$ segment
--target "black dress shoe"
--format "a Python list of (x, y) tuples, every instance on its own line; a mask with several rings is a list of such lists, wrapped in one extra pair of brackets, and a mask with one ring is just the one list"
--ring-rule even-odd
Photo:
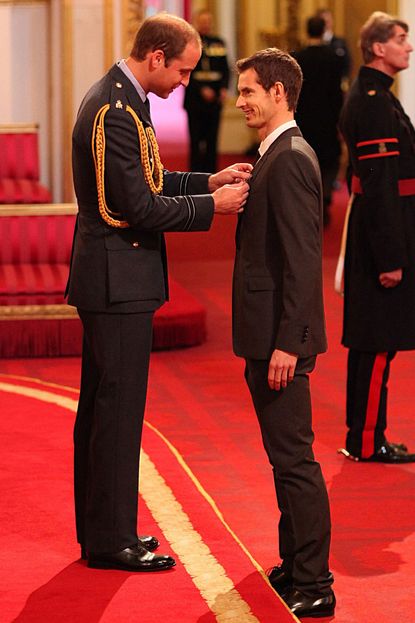
[(407, 451), (402, 449), (398, 445), (385, 442), (372, 456), (366, 459), (359, 459), (363, 461), (386, 463), (391, 464), (402, 464), (415, 462), (415, 454), (408, 453)]
[(393, 448), (405, 451), (406, 452), (408, 451), (408, 447), (404, 443), (400, 442), (396, 443), (397, 442), (393, 442), (385, 441), (385, 443)]
[(88, 552), (88, 567), (102, 569), (117, 569), (129, 571), (160, 571), (169, 569), (177, 563), (172, 557), (164, 555), (156, 555), (147, 551), (142, 545), (137, 545), (125, 549), (120, 552), (107, 554)]
[[(157, 538), (153, 536), (147, 535), (139, 535), (138, 539), (140, 544), (146, 549), (151, 552), (156, 550), (160, 544)], [(81, 544), (81, 559), (85, 561), (88, 557), (86, 548)]]
[(292, 582), (293, 582), (291, 574), (283, 569), (282, 565), (278, 565), (266, 570), (266, 574), (271, 585), (277, 593), (281, 595), (285, 591), (292, 586)]
[(334, 593), (331, 589), (329, 594), (318, 594), (311, 596), (307, 595), (296, 589), (293, 588), (286, 591), (283, 596), (285, 602), (293, 614), (295, 614), (298, 618), (307, 617), (325, 617), (332, 616), (334, 613), (336, 602)]

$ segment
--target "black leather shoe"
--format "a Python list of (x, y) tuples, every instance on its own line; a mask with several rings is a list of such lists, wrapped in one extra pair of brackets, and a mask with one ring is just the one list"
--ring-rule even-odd
[(277, 593), (281, 595), (285, 591), (292, 586), (292, 575), (283, 569), (281, 564), (267, 569), (266, 574), (271, 585)]
[(400, 442), (396, 443), (397, 442), (393, 442), (385, 441), (385, 443), (393, 448), (405, 451), (406, 452), (408, 451), (408, 447), (404, 443)]
[(396, 445), (385, 442), (372, 456), (366, 459), (359, 459), (363, 461), (386, 463), (391, 464), (402, 464), (415, 462), (415, 454), (409, 453)]
[(119, 552), (105, 554), (88, 552), (88, 567), (102, 569), (117, 569), (135, 572), (136, 571), (160, 571), (169, 569), (177, 563), (172, 557), (164, 555), (156, 555), (147, 551), (142, 545), (137, 545), (125, 549)]
[[(160, 544), (157, 538), (153, 536), (147, 535), (139, 535), (138, 539), (140, 544), (148, 550), (146, 551), (153, 552), (158, 548)], [(86, 548), (81, 544), (81, 559), (85, 561), (88, 557)]]
[(286, 591), (283, 596), (285, 602), (293, 614), (295, 614), (298, 618), (307, 617), (325, 617), (332, 616), (334, 613), (336, 602), (334, 592), (330, 589), (330, 593), (325, 595), (317, 594), (313, 596), (309, 596), (296, 589), (293, 588)]

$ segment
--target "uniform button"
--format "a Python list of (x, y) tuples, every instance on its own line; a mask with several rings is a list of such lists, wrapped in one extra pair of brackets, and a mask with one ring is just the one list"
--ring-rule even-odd
[(140, 243), (136, 241), (135, 240), (132, 244), (132, 245), (134, 248), (138, 248), (140, 245)]

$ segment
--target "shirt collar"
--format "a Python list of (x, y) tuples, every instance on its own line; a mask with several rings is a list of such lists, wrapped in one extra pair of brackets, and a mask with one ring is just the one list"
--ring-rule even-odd
[(117, 64), (118, 66), (132, 83), (136, 90), (141, 100), (145, 103), (147, 96), (143, 88), (137, 80), (125, 61), (125, 59), (121, 59)]
[(293, 119), (279, 126), (266, 137), (261, 143), (258, 150), (261, 158), (271, 145), (281, 134), (287, 130), (292, 128), (297, 127), (297, 122)]

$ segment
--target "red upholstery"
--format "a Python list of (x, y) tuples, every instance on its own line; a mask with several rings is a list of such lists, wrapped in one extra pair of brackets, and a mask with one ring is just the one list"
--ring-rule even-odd
[(10, 133), (0, 133), (0, 154), (2, 154), (0, 161), (0, 178), (24, 179), (39, 180), (38, 145), (38, 137), (37, 132), (16, 132), (10, 131)]
[(0, 239), (2, 243), (0, 247), (0, 305), (60, 304), (64, 303), (63, 295), (68, 274), (75, 219), (74, 215), (50, 215), (48, 216), (20, 216), (0, 217)]
[(34, 204), (47, 203), (51, 202), (51, 195), (47, 188), (41, 185), (38, 181), (23, 179), (0, 178), (0, 204)]
[(0, 132), (0, 204), (15, 204), (50, 203), (51, 195), (47, 188), (39, 183), (38, 133), (34, 125), (32, 130), (24, 131), (12, 129)]

